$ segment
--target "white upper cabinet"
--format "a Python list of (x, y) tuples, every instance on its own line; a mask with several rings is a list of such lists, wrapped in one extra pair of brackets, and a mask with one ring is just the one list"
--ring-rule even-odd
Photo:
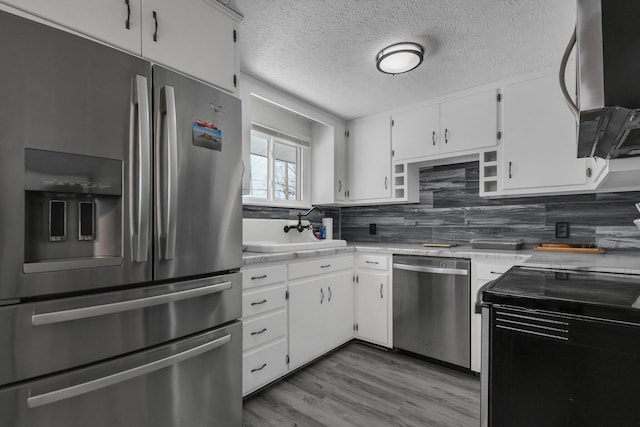
[(312, 167), (311, 171), (312, 189), (312, 204), (330, 204), (345, 200), (347, 188), (346, 179), (345, 126), (339, 123), (330, 126), (314, 121), (311, 126), (312, 152), (311, 159)]
[(143, 0), (142, 27), (142, 55), (151, 60), (191, 75), (197, 78), (233, 92), (235, 87), (234, 75), (235, 71), (234, 21), (211, 5), (202, 0)]
[(493, 146), (497, 144), (497, 124), (498, 120), (497, 91), (493, 90), (488, 90), (471, 95), (397, 114), (393, 116), (392, 138), (394, 154), (394, 161), (415, 160), (426, 160), (430, 157), (440, 154), (454, 153)]
[(350, 122), (349, 131), (349, 201), (376, 199), (387, 199), (391, 197), (391, 173), (390, 118), (386, 116), (375, 116), (357, 120)]
[(497, 133), (498, 127), (497, 110), (497, 90), (489, 90), (446, 102), (440, 104), (440, 131), (441, 153), (447, 153), (463, 151), (493, 146), (497, 144)]
[[(503, 92), (503, 119), (502, 186), (504, 190), (527, 189), (533, 188), (581, 186), (587, 184), (587, 159), (576, 159), (577, 147), (575, 119), (562, 98), (556, 74), (550, 74), (505, 86)], [(573, 87), (570, 82), (567, 87)]]
[(123, 0), (119, 1), (89, 0), (1, 0), (6, 4), (39, 17), (113, 45), (136, 54), (141, 55), (141, 0)]
[(392, 137), (392, 144), (394, 152), (394, 160), (406, 160), (438, 154), (440, 150), (439, 140), (440, 136), (440, 106), (437, 104), (414, 110), (403, 112), (393, 116)]
[(86, 35), (220, 87), (231, 92), (235, 91), (236, 62), (235, 43), (236, 18), (233, 12), (226, 13), (204, 0), (126, 0), (116, 1), (94, 0), (0, 0), (6, 4), (46, 20)]

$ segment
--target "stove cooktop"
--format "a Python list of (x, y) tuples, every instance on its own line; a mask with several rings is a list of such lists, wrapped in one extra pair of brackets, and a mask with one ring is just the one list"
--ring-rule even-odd
[(602, 316), (614, 320), (640, 321), (640, 276), (609, 273), (546, 269), (529, 267), (513, 267), (503, 275), (484, 288), (481, 301), (486, 304), (498, 304), (590, 316)]

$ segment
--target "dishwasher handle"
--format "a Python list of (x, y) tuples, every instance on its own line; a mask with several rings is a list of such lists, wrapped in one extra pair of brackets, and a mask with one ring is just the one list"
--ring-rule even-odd
[(418, 272), (439, 274), (460, 275), (466, 276), (470, 273), (465, 269), (431, 267), (405, 264), (393, 263), (393, 268), (395, 269), (411, 271)]

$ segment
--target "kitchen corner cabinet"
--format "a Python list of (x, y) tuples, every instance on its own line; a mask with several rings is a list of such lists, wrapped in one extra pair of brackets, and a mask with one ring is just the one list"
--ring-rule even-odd
[(231, 92), (235, 91), (236, 62), (234, 32), (237, 20), (231, 18), (233, 13), (226, 14), (205, 0), (183, 0), (179, 2), (171, 0), (123, 0), (119, 2), (99, 0), (1, 0), (6, 4), (33, 15), (99, 40), (215, 85)]
[(497, 145), (498, 117), (498, 103), (496, 90), (487, 90), (441, 103), (427, 106), (419, 109), (398, 113), (392, 117), (392, 138), (394, 154), (394, 161), (411, 160), (426, 160), (431, 156), (468, 151)]
[(349, 151), (348, 157), (349, 163), (349, 176), (348, 201), (356, 201), (383, 199), (389, 199), (391, 195), (391, 125), (390, 118), (386, 116), (375, 116), (355, 120), (349, 123), (348, 129)]
[(391, 317), (391, 280), (389, 272), (390, 262), (390, 255), (377, 255), (363, 254), (358, 256), (355, 293), (356, 338), (369, 342), (391, 348), (392, 344), (391, 334), (392, 328), (390, 323)]
[[(290, 265), (289, 274), (289, 343), (290, 369), (295, 369), (346, 342), (353, 338), (353, 305), (354, 301), (353, 286), (353, 256), (346, 257), (315, 259), (311, 261)], [(327, 273), (319, 274), (318, 269), (330, 271)]]
[(133, 53), (141, 55), (141, 0), (122, 0), (117, 2), (100, 0), (2, 0), (3, 3), (67, 28), (85, 34)]
[[(587, 172), (588, 160), (576, 158), (577, 146), (576, 121), (562, 97), (556, 74), (551, 74), (508, 85), (503, 88), (502, 117), (503, 136), (502, 149), (502, 189), (507, 190), (538, 189), (552, 191), (552, 187), (573, 187), (586, 185), (588, 181)], [(574, 83), (568, 82), (568, 87), (575, 87)], [(567, 76), (574, 76), (569, 71)]]

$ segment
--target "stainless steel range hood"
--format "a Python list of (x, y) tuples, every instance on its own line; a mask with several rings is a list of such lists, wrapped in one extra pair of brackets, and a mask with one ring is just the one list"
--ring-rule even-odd
[[(577, 157), (599, 157), (607, 159), (640, 156), (640, 26), (635, 22), (640, 13), (640, 0), (577, 0), (577, 18), (576, 31), (564, 55), (560, 79), (565, 98), (576, 116), (579, 125)], [(569, 55), (577, 41), (578, 85), (577, 107), (572, 101), (564, 84), (564, 73)]]

